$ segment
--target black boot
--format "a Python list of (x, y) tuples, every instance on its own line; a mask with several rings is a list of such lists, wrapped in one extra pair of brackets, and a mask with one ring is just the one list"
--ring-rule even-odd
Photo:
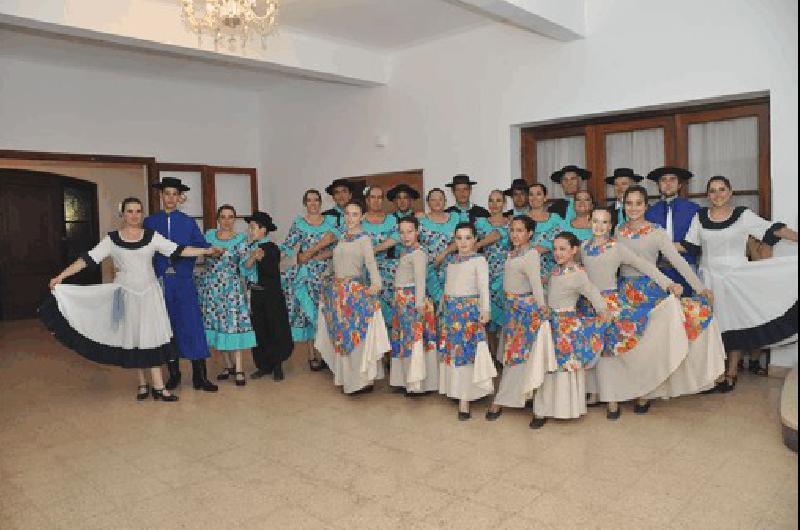
[(282, 365), (279, 361), (275, 366), (273, 370), (273, 379), (276, 381), (280, 381), (284, 380), (284, 374), (282, 369)]
[(207, 379), (206, 364), (205, 359), (200, 359), (198, 360), (192, 360), (193, 374), (193, 385), (194, 389), (209, 392), (215, 392), (218, 390), (218, 386), (214, 384)]
[(165, 386), (167, 390), (174, 390), (180, 385), (181, 381), (181, 374), (178, 359), (173, 361), (168, 361), (167, 364), (169, 375), (168, 381), (166, 382)]

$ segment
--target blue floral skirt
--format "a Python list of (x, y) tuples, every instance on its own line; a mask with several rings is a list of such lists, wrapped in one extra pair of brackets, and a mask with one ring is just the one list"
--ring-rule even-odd
[(467, 296), (457, 297), (444, 295), (439, 320), (439, 345), (440, 361), (449, 366), (462, 366), (474, 364), (478, 344), (486, 341), (486, 334), (484, 326), (480, 322), (480, 300), (478, 296)]
[(542, 320), (541, 312), (535, 298), (532, 294), (524, 294), (520, 295), (507, 293), (506, 298), (503, 332), (503, 342), (504, 346), (503, 359), (504, 366), (515, 366), (527, 361), (531, 349), (536, 339)]
[(607, 325), (601, 322), (595, 317), (581, 317), (576, 310), (564, 310), (560, 311), (553, 311), (551, 318), (556, 359), (558, 364), (558, 371), (575, 371), (595, 362), (596, 358), (601, 355), (604, 349), (604, 338), (606, 333)]
[(380, 302), (377, 297), (368, 294), (366, 285), (359, 278), (346, 278), (344, 279), (334, 279), (329, 287), (325, 290), (323, 304), (325, 321), (336, 353), (340, 355), (348, 355), (362, 344), (366, 337), (370, 323), (376, 312), (380, 310)]
[(413, 286), (395, 290), (394, 309), (390, 338), (392, 348), (391, 357), (401, 359), (410, 358), (415, 344), (423, 341), (425, 351), (435, 350), (437, 342), (436, 323), (433, 304), (430, 299), (426, 299), (424, 308), (421, 312), (416, 306), (416, 290)]

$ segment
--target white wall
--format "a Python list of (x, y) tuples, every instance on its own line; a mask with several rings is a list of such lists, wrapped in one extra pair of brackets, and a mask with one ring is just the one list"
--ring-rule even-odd
[[(491, 188), (504, 186), (518, 170), (518, 146), (512, 139), (511, 125), (769, 90), (772, 100), (773, 215), (797, 223), (797, 3), (792, 0), (675, 0), (593, 0), (587, 3), (587, 39), (566, 43), (554, 42), (501, 24), (492, 25), (402, 51), (393, 58), (392, 79), (387, 87), (364, 89), (293, 80), (273, 88), (263, 106), (262, 122), (281, 125), (265, 135), (265, 168), (273, 178), (271, 192), (281, 198), (274, 211), (283, 227), (299, 209), (300, 188), (323, 185), (335, 177), (424, 167), (427, 187), (441, 185), (457, 172), (467, 172), (479, 180), (475, 196), (483, 199)], [(375, 148), (375, 135), (387, 135), (388, 147)]]
[(263, 159), (260, 132), (263, 125), (260, 119), (261, 89), (270, 79), (265, 75), (184, 60), (20, 32), (0, 28), (0, 148), (63, 152), (142, 156), (155, 156), (159, 161), (259, 167)]

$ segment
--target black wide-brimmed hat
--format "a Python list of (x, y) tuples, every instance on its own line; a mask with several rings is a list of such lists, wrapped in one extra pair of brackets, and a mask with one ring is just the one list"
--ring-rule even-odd
[(629, 168), (616, 168), (611, 176), (605, 177), (605, 182), (610, 185), (613, 185), (616, 179), (622, 177), (626, 177), (636, 182), (639, 182), (643, 180), (643, 176), (636, 174), (633, 169)]
[(277, 230), (276, 226), (273, 222), (272, 218), (269, 214), (260, 211), (256, 211), (250, 216), (243, 217), (246, 223), (255, 222), (262, 227), (266, 228), (267, 232), (272, 232)]
[(647, 179), (658, 182), (663, 175), (676, 175), (680, 180), (688, 180), (694, 177), (693, 173), (687, 169), (669, 166), (665, 166), (653, 170), (647, 175)]
[(354, 187), (352, 182), (346, 179), (335, 179), (330, 185), (325, 188), (326, 194), (333, 196), (336, 188), (343, 187), (347, 188), (351, 193), (354, 193)]
[(591, 176), (591, 172), (585, 169), (579, 167), (575, 165), (567, 165), (560, 170), (555, 172), (551, 175), (551, 179), (553, 182), (560, 183), (564, 175), (569, 172), (573, 172), (577, 174), (580, 178), (584, 180), (588, 180)]
[(521, 178), (513, 180), (510, 188), (505, 190), (503, 194), (510, 197), (513, 196), (513, 192), (516, 190), (521, 190), (527, 192), (530, 186), (526, 180)]
[(189, 186), (184, 185), (180, 179), (173, 177), (164, 177), (161, 181), (157, 183), (152, 185), (152, 187), (162, 190), (166, 188), (174, 188), (181, 192), (185, 192), (190, 190)]
[(458, 174), (453, 177), (451, 183), (446, 184), (446, 187), (453, 188), (457, 185), (464, 184), (471, 186), (477, 185), (477, 182), (471, 180), (469, 176), (465, 174)]
[(387, 192), (386, 196), (389, 201), (394, 201), (399, 193), (403, 192), (408, 194), (411, 199), (416, 200), (420, 198), (420, 193), (414, 188), (407, 184), (403, 183), (396, 186), (391, 189)]

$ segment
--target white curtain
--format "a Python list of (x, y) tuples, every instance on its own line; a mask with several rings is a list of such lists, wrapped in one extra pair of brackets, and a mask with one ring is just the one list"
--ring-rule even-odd
[(550, 180), (550, 175), (554, 172), (567, 165), (576, 165), (585, 169), (586, 158), (585, 153), (585, 136), (573, 136), (575, 137), (560, 138), (549, 140), (537, 141), (536, 147), (537, 167), (537, 180), (547, 186), (549, 198), (563, 198), (563, 193), (560, 186)]
[[(735, 119), (694, 124), (690, 125), (688, 131), (688, 152), (689, 168), (696, 176), (690, 181), (689, 192), (694, 193), (704, 193), (708, 178), (717, 175), (724, 175), (731, 180), (734, 190), (758, 190), (758, 121), (755, 116)], [(756, 205), (754, 211), (758, 211), (756, 197), (740, 197)]]
[[(665, 161), (664, 132), (663, 128), (653, 128), (634, 131), (606, 134), (606, 173), (605, 177), (613, 174), (614, 169), (624, 167), (633, 169), (636, 173), (645, 176), (653, 169), (663, 166)], [(656, 183), (645, 179), (640, 183), (646, 187), (650, 195), (658, 195), (658, 188)], [(610, 202), (614, 198), (613, 186), (607, 186), (606, 195)]]

